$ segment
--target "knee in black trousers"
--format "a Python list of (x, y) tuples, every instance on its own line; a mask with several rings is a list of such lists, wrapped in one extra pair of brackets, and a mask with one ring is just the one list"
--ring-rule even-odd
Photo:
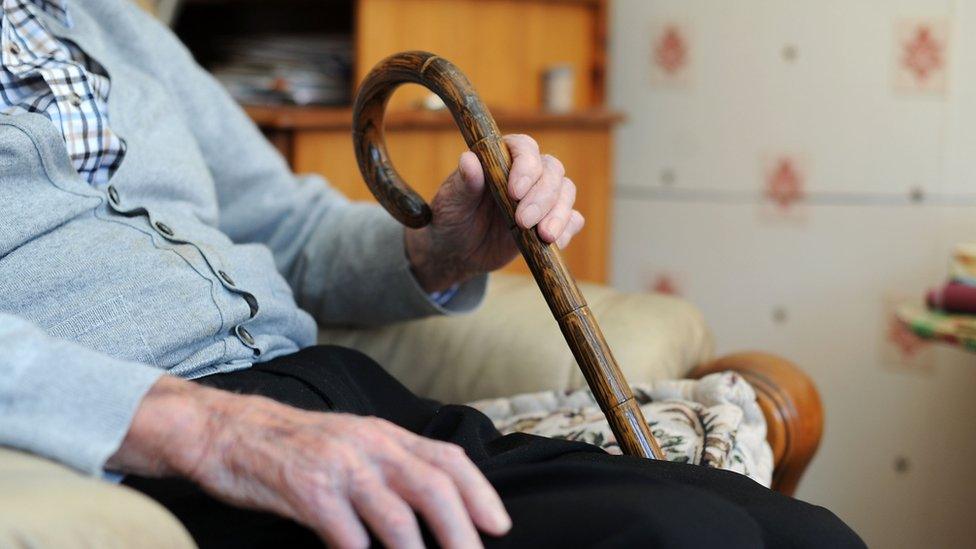
[(613, 459), (589, 461), (570, 454), (553, 461), (503, 469), (487, 475), (499, 492), (514, 520), (513, 530), (506, 539), (489, 541), (491, 547), (547, 546), (552, 547), (707, 547), (752, 548), (762, 546), (762, 533), (758, 524), (743, 509), (706, 492), (614, 468)]

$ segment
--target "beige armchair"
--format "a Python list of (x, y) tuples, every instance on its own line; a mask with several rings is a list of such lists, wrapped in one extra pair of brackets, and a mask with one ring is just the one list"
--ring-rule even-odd
[[(371, 330), (324, 330), (319, 341), (357, 348), (371, 356), (412, 389), (425, 396), (455, 403), (531, 391), (583, 387), (585, 383), (533, 280), (515, 275), (494, 275), (483, 307), (471, 315), (425, 319)], [(714, 371), (736, 370), (753, 384), (766, 417), (775, 461), (773, 488), (791, 494), (818, 445), (822, 427), (822, 409), (812, 381), (790, 362), (762, 353), (742, 353), (712, 361), (712, 341), (700, 312), (685, 301), (662, 295), (624, 294), (605, 287), (583, 284), (583, 290), (627, 378), (632, 382), (666, 378), (698, 377)], [(129, 547), (187, 547), (193, 544), (180, 524), (162, 508), (135, 491), (85, 478), (45, 460), (0, 448), (0, 547)]]
[[(416, 393), (447, 402), (458, 402), (552, 389), (577, 389), (586, 383), (536, 284), (527, 276), (496, 274), (491, 277), (484, 305), (470, 315), (424, 319), (375, 329), (323, 330), (319, 342), (349, 346), (368, 354)], [(597, 284), (580, 284), (588, 303), (598, 320), (624, 374), (630, 382), (699, 377), (715, 371), (736, 370), (755, 388), (768, 425), (768, 438), (774, 453), (773, 488), (791, 495), (820, 442), (823, 418), (820, 400), (811, 379), (791, 362), (765, 353), (748, 351), (713, 360), (712, 338), (700, 312), (685, 300), (664, 295), (624, 293)]]

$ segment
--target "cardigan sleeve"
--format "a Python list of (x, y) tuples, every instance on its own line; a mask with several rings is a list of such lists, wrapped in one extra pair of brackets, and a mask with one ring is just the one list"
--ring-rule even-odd
[(205, 158), (216, 185), (221, 230), (237, 243), (257, 242), (270, 247), (278, 269), (291, 285), (299, 305), (313, 314), (321, 324), (371, 325), (447, 313), (473, 310), (483, 299), (486, 275), (462, 284), (450, 299), (440, 305), (420, 288), (410, 270), (404, 247), (404, 229), (377, 205), (351, 202), (318, 175), (296, 176), (225, 89), (195, 62), (187, 50), (170, 31), (136, 8), (128, 6), (136, 24), (146, 26), (144, 36), (153, 43), (154, 63), (173, 95)]
[(0, 313), (0, 399), (0, 445), (16, 448), (55, 460), (90, 474), (102, 473), (106, 460), (119, 448), (142, 398), (164, 372), (151, 366), (120, 360), (77, 344), (50, 336), (31, 322), (11, 314)]

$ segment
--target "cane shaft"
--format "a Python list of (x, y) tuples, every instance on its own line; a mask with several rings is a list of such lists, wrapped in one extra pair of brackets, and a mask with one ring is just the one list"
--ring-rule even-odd
[(384, 207), (405, 225), (416, 228), (428, 224), (432, 215), (428, 206), (397, 174), (387, 154), (383, 137), (383, 115), (387, 101), (395, 88), (405, 82), (420, 83), (438, 94), (449, 108), (467, 144), (480, 160), (488, 186), (508, 225), (569, 346), (622, 449), (627, 454), (660, 459), (662, 455), (596, 321), (555, 245), (543, 243), (534, 229), (520, 229), (515, 222), (516, 202), (508, 196), (507, 183), (512, 160), (495, 122), (463, 74), (447, 61), (425, 52), (407, 52), (392, 56), (381, 62), (366, 78), (357, 97), (354, 109), (354, 139), (359, 166), (370, 189)]

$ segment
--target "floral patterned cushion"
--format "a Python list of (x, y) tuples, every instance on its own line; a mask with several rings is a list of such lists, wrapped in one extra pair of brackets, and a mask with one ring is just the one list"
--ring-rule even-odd
[[(771, 483), (773, 464), (772, 451), (766, 440), (766, 424), (752, 387), (740, 376), (731, 371), (709, 375), (699, 380), (668, 380), (633, 384), (633, 390), (653, 433), (665, 452), (668, 460), (725, 469), (743, 474), (768, 487)], [(523, 394), (512, 397), (480, 400), (469, 404), (487, 414), (502, 433), (523, 432), (556, 438), (585, 441), (600, 446), (610, 453), (622, 453), (591, 392), (587, 388), (573, 391), (551, 391)]]

